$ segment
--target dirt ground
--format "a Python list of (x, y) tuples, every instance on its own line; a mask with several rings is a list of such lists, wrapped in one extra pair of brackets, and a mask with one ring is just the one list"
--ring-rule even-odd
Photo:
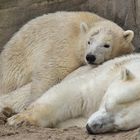
[(30, 127), (25, 126), (17, 128), (11, 127), (7, 125), (0, 125), (0, 140), (140, 140), (140, 129), (136, 129), (131, 131), (115, 133), (104, 134), (100, 135), (88, 135), (85, 129), (83, 128), (74, 127), (67, 129), (53, 129), (37, 127), (30, 126)]
[(0, 114), (0, 140), (140, 140), (140, 128), (134, 129), (134, 130), (116, 133), (111, 133), (96, 135), (89, 135), (86, 130), (85, 128), (72, 127), (67, 129), (60, 129), (56, 128), (54, 129), (46, 128), (31, 126), (27, 126), (13, 127), (6, 124), (6, 120), (12, 115), (11, 109), (7, 108), (5, 108), (5, 110), (1, 113)]

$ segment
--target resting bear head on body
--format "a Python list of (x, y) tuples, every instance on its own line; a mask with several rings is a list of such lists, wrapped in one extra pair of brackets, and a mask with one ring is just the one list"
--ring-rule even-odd
[(134, 48), (131, 42), (132, 42), (134, 36), (134, 32), (130, 30), (125, 31), (120, 27), (116, 24), (112, 22), (108, 21), (101, 21), (101, 22), (94, 24), (96, 25), (92, 27), (94, 28), (89, 29), (86, 23), (81, 23), (81, 30), (86, 33), (87, 32), (85, 43), (85, 56), (84, 58), (86, 63), (91, 64), (97, 64), (97, 65), (102, 63), (105, 61), (121, 55), (123, 54), (127, 54), (128, 53), (133, 52)]

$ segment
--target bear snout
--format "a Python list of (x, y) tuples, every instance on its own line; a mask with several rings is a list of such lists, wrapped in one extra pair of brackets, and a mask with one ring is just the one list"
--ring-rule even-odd
[(90, 128), (88, 124), (87, 123), (86, 127), (88, 134), (93, 134), (91, 127)]
[(94, 64), (94, 63), (96, 59), (95, 55), (89, 54), (87, 54), (86, 57), (87, 62), (90, 64)]

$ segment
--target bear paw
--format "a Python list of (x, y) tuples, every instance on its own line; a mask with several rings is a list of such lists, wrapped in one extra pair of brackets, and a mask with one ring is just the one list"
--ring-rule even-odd
[(15, 115), (9, 118), (7, 121), (9, 125), (17, 127), (24, 126), (35, 125), (35, 121), (28, 115), (22, 114), (18, 114), (16, 115)]

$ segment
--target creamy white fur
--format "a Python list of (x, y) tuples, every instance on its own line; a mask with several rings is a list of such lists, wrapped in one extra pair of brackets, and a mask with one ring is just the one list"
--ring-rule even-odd
[[(32, 20), (22, 27), (10, 40), (5, 46), (0, 57), (0, 95), (9, 94), (17, 89), (20, 90), (21, 87), (31, 82), (31, 91), (30, 102), (34, 100), (40, 96), (51, 87), (59, 82), (70, 73), (85, 63), (85, 58), (88, 53), (94, 54), (97, 58), (95, 63), (99, 64), (107, 60), (123, 54), (133, 52), (133, 47), (131, 43), (134, 35), (132, 31), (125, 31), (113, 22), (109, 21), (98, 16), (92, 13), (86, 12), (59, 12), (51, 14), (44, 15)], [(110, 46), (110, 48), (105, 48), (103, 47), (107, 42)], [(86, 44), (88, 40), (92, 41), (90, 45)], [(19, 99), (19, 104), (22, 103)]]
[[(93, 133), (99, 133), (116, 130), (126, 130), (134, 128), (140, 126), (140, 121), (136, 118), (140, 118), (140, 111), (139, 107), (140, 103), (139, 101), (140, 97), (140, 77), (139, 73), (140, 69), (140, 54), (134, 54), (114, 59), (104, 63), (103, 65), (96, 67), (98, 68), (90, 69), (88, 66), (82, 67), (78, 70), (78, 75), (76, 78), (74, 74), (65, 80), (53, 87), (49, 90), (36, 101), (29, 106), (26, 110), (8, 119), (8, 123), (11, 125), (17, 125), (24, 121), (36, 125), (47, 127), (62, 127), (75, 126), (75, 125), (83, 127), (87, 124), (90, 126)], [(81, 70), (81, 75), (79, 74)], [(88, 67), (87, 69), (84, 67)], [(83, 72), (86, 71), (86, 73)]]

